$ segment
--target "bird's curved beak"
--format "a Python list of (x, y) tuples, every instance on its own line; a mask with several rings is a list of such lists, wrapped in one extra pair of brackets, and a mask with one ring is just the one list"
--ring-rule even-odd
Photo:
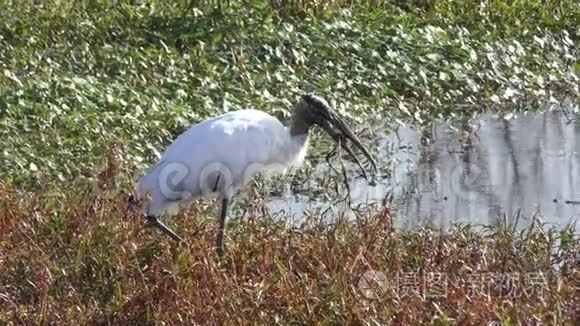
[(329, 112), (329, 115), (326, 120), (321, 121), (319, 124), (322, 129), (331, 136), (333, 140), (349, 153), (353, 158), (362, 171), (365, 178), (368, 179), (365, 168), (352, 149), (348, 146), (348, 141), (354, 144), (363, 154), (372, 166), (372, 170), (373, 176), (376, 175), (377, 167), (375, 161), (365, 146), (360, 141), (349, 126), (336, 114), (333, 112)]

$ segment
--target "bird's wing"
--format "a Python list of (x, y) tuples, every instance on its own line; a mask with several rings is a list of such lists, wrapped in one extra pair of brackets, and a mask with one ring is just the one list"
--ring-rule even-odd
[(273, 163), (280, 165), (286, 163), (281, 156), (285, 152), (280, 150), (288, 141), (289, 137), (286, 128), (275, 118), (263, 112), (255, 110), (242, 110), (233, 112), (205, 121), (193, 126), (181, 135), (166, 149), (161, 159), (165, 163), (156, 165), (143, 176), (140, 183), (140, 188), (158, 192), (164, 187), (164, 183), (171, 183), (172, 189), (178, 191), (186, 190), (195, 197), (199, 196), (203, 192), (202, 185), (210, 186), (217, 175), (221, 175), (236, 188), (241, 186), (257, 172), (262, 170)]

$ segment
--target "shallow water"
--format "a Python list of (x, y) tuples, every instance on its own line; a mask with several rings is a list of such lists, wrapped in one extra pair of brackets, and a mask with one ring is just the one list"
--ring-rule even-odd
[[(501, 218), (521, 228), (529, 225), (535, 215), (550, 226), (560, 227), (578, 221), (580, 216), (580, 123), (571, 111), (555, 110), (537, 114), (523, 114), (507, 119), (486, 115), (467, 123), (435, 122), (430, 129), (421, 133), (411, 127), (399, 126), (395, 132), (378, 137), (375, 144), (381, 166), (390, 172), (388, 177), (383, 178), (373, 187), (360, 177), (350, 181), (352, 205), (382, 202), (385, 197), (392, 196), (391, 209), (397, 217), (395, 222), (399, 227), (408, 228), (420, 225), (432, 225), (446, 228), (456, 223), (491, 224)], [(268, 206), (273, 213), (282, 211), (300, 220), (310, 211), (319, 212), (333, 206), (330, 217), (347, 211), (345, 204), (331, 205), (331, 199), (309, 194), (294, 194), (271, 198)], [(320, 163), (315, 173), (329, 173), (328, 164)], [(314, 190), (317, 185), (309, 184)]]

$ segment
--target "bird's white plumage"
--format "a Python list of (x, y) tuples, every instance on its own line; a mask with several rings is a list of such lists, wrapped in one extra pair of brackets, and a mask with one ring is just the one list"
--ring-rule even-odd
[(291, 135), (289, 131), (278, 119), (264, 112), (249, 109), (232, 112), (202, 122), (193, 126), (181, 135), (166, 149), (158, 163), (148, 170), (138, 183), (138, 196), (147, 202), (145, 209), (147, 214), (157, 216), (175, 214), (181, 207), (189, 206), (194, 199), (214, 193), (229, 197), (253, 177), (258, 172), (269, 171), (283, 173), (288, 169), (301, 163), (306, 153), (307, 143), (307, 135)]

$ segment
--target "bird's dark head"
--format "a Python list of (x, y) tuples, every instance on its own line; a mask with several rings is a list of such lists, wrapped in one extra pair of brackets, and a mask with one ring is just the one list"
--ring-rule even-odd
[(363, 171), (365, 171), (360, 162), (352, 150), (348, 145), (348, 140), (361, 150), (361, 151), (371, 164), (375, 172), (376, 170), (376, 163), (368, 151), (351, 129), (323, 98), (309, 93), (301, 96), (299, 102), (295, 105), (290, 129), (291, 135), (307, 134), (311, 125), (317, 125), (323, 129), (328, 135), (351, 155), (357, 162)]
[(306, 134), (312, 125), (323, 125), (324, 121), (328, 121), (332, 110), (326, 101), (322, 98), (309, 93), (301, 96), (299, 101), (294, 107), (292, 115), (292, 119), (291, 132), (293, 135)]

